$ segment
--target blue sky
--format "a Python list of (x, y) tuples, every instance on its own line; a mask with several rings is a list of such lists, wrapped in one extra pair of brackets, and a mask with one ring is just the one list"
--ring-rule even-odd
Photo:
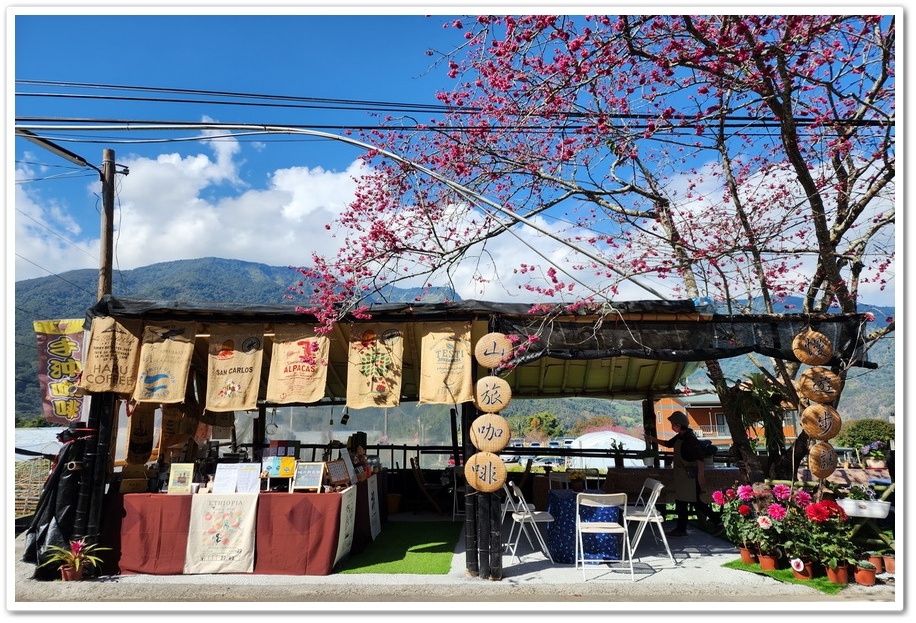
[[(426, 50), (462, 43), (458, 32), (441, 28), (447, 17), (409, 14), (177, 16), (157, 15), (19, 15), (15, 17), (15, 79), (190, 89), (435, 105), (435, 91), (449, 84), (444, 69), (432, 67)], [(117, 143), (113, 133), (79, 134), (94, 142), (69, 142), (64, 135), (38, 132), (100, 167), (103, 148), (115, 149), (117, 164), (129, 167), (130, 175), (117, 177), (115, 268), (127, 269), (157, 262), (210, 256), (229, 257), (274, 265), (307, 264), (312, 250), (329, 253), (331, 241), (312, 235), (345, 206), (360, 149), (331, 141), (301, 137), (280, 141), (247, 139), (216, 144), (197, 141), (148, 144)], [(97, 268), (100, 206), (98, 176), (89, 169), (73, 178), (71, 164), (19, 137), (14, 141), (18, 184), (14, 188), (16, 241), (15, 280), (38, 277), (75, 268)], [(28, 97), (17, 94), (61, 92), (59, 87), (19, 84), (14, 102), (15, 116), (78, 117), (275, 124), (366, 125), (375, 121), (365, 110), (342, 111), (191, 104)], [(65, 89), (66, 93), (113, 94), (110, 89)], [(142, 135), (169, 138), (174, 132)], [(116, 92), (133, 97), (147, 93)]]
[[(461, 32), (442, 27), (462, 10), (431, 4), (416, 8), (359, 7), (347, 9), (279, 8), (276, 16), (247, 8), (213, 7), (213, 11), (237, 15), (174, 15), (174, 8), (153, 8), (142, 15), (121, 7), (69, 11), (31, 8), (8, 10), (8, 128), (17, 116), (230, 122), (282, 125), (367, 125), (375, 121), (365, 110), (337, 110), (37, 97), (24, 97), (21, 93), (115, 94), (111, 89), (81, 89), (15, 84), (14, 80), (58, 81), (431, 105), (436, 105), (435, 92), (453, 86), (444, 67), (434, 66), (427, 49), (448, 50), (462, 43)], [(175, 138), (174, 132), (116, 134), (111, 132), (80, 133), (81, 141), (69, 142), (73, 135), (40, 132), (99, 167), (104, 148), (114, 149), (119, 167), (128, 167), (130, 175), (116, 177), (114, 271), (168, 261), (216, 256), (281, 266), (309, 264), (312, 252), (333, 256), (339, 241), (324, 234), (324, 228), (350, 201), (361, 151), (350, 145), (307, 137), (240, 138), (231, 140), (142, 143), (118, 141)], [(15, 162), (15, 184), (8, 183), (7, 239), (9, 279), (23, 280), (80, 268), (99, 268), (100, 186), (94, 170), (75, 171), (68, 162), (22, 138), (14, 138), (6, 151)], [(463, 298), (505, 300), (499, 281), (473, 287), (458, 274), (456, 283)], [(513, 266), (528, 250), (509, 241), (494, 250), (494, 268)], [(892, 289), (869, 298), (875, 305), (894, 305)], [(619, 298), (645, 298), (645, 292), (634, 288)], [(118, 91), (118, 95), (136, 97), (150, 94)], [(417, 120), (429, 120), (429, 113), (416, 113)], [(199, 130), (182, 136), (200, 136)]]

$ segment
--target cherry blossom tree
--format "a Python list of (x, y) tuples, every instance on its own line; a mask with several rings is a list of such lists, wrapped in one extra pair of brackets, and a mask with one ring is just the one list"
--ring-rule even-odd
[[(390, 283), (405, 281), (440, 285), (468, 274), (482, 284), (498, 279), (538, 301), (601, 305), (638, 291), (644, 298), (707, 298), (741, 314), (758, 300), (770, 314), (788, 297), (801, 297), (803, 313), (859, 312), (867, 295), (894, 282), (895, 164), (895, 16), (802, 15), (535, 16), (472, 17), (447, 24), (461, 39), (453, 50), (429, 53), (455, 83), (451, 90), (437, 94), (450, 113), (435, 119), (392, 118), (361, 138), (379, 147), (365, 156), (372, 172), (360, 180), (356, 197), (332, 233), (343, 238), (337, 258), (315, 258), (303, 274), (312, 280), (304, 306), (328, 320), (359, 309), (364, 296)], [(709, 375), (722, 399), (735, 444), (755, 464), (734, 404), (738, 385), (729, 385), (715, 362), (708, 362)], [(800, 405), (792, 381), (798, 367), (774, 360), (766, 374), (790, 402)], [(506, 240), (528, 245), (529, 253), (495, 272), (491, 267)], [(894, 329), (891, 320), (867, 337), (872, 341)]]

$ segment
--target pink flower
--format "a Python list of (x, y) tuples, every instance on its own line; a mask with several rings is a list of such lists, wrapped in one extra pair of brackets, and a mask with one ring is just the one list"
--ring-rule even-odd
[(805, 491), (798, 491), (795, 496), (795, 503), (799, 506), (803, 508), (807, 506), (812, 503), (812, 498), (811, 494)]
[(719, 505), (724, 505), (726, 501), (725, 496), (721, 491), (715, 491), (712, 495), (713, 502)]
[(801, 559), (797, 558), (793, 558), (790, 562), (792, 569), (798, 572), (802, 572), (804, 570), (805, 564)]
[(785, 508), (779, 504), (773, 503), (768, 506), (767, 512), (770, 517), (775, 520), (780, 520), (786, 518), (787, 512)]
[(773, 525), (772, 519), (769, 516), (762, 515), (757, 518), (756, 522), (757, 526), (763, 530), (769, 530)]
[(782, 484), (776, 484), (772, 489), (774, 497), (779, 500), (788, 500), (791, 496), (791, 489), (789, 486)]
[(754, 497), (754, 491), (752, 485), (740, 485), (737, 492), (740, 499), (744, 501), (751, 501)]

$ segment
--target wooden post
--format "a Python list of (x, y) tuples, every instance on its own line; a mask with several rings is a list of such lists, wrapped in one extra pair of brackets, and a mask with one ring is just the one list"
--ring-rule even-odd
[(101, 262), (98, 286), (98, 299), (100, 300), (106, 295), (112, 293), (113, 249), (113, 228), (114, 196), (115, 162), (115, 152), (111, 149), (103, 149), (102, 174), (102, 204), (100, 250), (100, 258)]
[[(465, 534), (466, 568), (467, 574), (472, 577), (479, 577), (477, 529), (478, 522), (477, 501), (481, 495), (475, 494), (465, 496)], [(465, 462), (467, 461), (476, 450), (470, 442), (467, 432), (476, 416), (476, 409), (472, 403), (462, 403), (461, 410), (462, 425), (461, 426)]]

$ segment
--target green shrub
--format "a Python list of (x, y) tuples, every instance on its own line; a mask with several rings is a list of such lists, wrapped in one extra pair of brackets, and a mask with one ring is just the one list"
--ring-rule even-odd
[(872, 419), (857, 420), (844, 424), (839, 434), (831, 443), (836, 447), (858, 448), (879, 440), (889, 444), (895, 436), (895, 425), (882, 419)]

